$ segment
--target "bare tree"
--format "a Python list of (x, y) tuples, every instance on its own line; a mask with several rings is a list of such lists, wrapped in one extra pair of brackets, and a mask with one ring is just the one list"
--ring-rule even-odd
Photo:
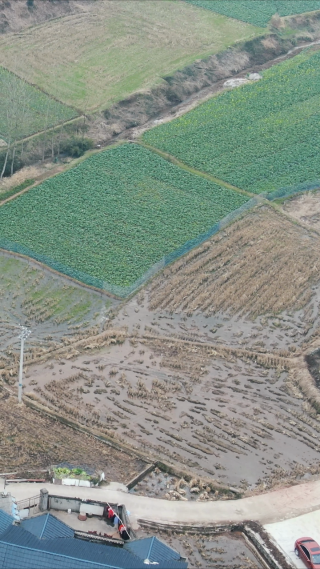
[(17, 141), (22, 138), (27, 129), (28, 123), (30, 120), (30, 91), (27, 84), (13, 73), (8, 72), (1, 75), (1, 97), (3, 106), (6, 110), (3, 114), (3, 123), (4, 137), (7, 144), (6, 152), (3, 166), (0, 175), (0, 179), (2, 179), (6, 170), (9, 158), (11, 153), (11, 175), (13, 172)]

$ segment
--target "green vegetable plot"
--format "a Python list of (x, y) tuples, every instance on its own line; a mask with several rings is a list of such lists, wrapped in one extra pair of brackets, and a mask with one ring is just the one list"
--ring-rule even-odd
[(0, 208), (0, 237), (23, 245), (35, 252), (49, 257), (72, 268), (117, 285), (126, 286), (131, 284), (164, 256), (191, 239), (205, 232), (220, 219), (246, 202), (248, 198), (185, 171), (138, 145), (126, 144), (94, 155), (70, 170), (46, 181), (39, 186)]
[(265, 27), (273, 15), (277, 14), (281, 16), (286, 16), (298, 14), (311, 11), (320, 10), (320, 0), (186, 0), (187, 2), (199, 7), (213, 11), (254, 25)]
[(193, 167), (211, 174), (236, 186), (254, 193), (259, 193), (318, 179), (320, 175), (320, 52), (312, 54), (301, 54), (266, 71), (259, 82), (246, 85), (213, 98), (185, 115), (169, 123), (159, 126), (144, 134), (144, 138), (147, 143), (171, 154)]
[(6, 140), (18, 140), (71, 119), (77, 116), (77, 111), (57, 101), (0, 66), (0, 136)]

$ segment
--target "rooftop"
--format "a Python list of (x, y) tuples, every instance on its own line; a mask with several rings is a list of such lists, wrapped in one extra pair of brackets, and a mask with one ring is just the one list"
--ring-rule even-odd
[[(13, 525), (14, 518), (4, 512), (0, 512), (0, 522), (2, 522), (0, 533), (0, 569), (126, 569), (144, 569), (150, 563), (157, 564), (157, 569), (187, 569), (187, 562), (181, 558), (178, 553), (155, 537), (139, 540), (133, 540), (120, 547), (95, 543), (74, 537), (74, 531), (60, 519), (48, 513), (23, 521), (20, 526)], [(73, 515), (65, 513), (68, 518)], [(105, 527), (109, 527), (104, 521)]]

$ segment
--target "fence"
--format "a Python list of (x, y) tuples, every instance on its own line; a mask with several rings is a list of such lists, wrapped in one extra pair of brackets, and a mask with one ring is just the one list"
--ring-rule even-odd
[(39, 511), (40, 495), (38, 495), (33, 497), (21, 500), (17, 502), (17, 506), (19, 513), (23, 510), (28, 510), (28, 513), (26, 517), (32, 516), (38, 513), (39, 513)]
[(269, 193), (260, 194), (261, 196), (270, 201), (274, 201), (274, 200), (292, 196), (298, 193), (320, 189), (320, 180), (317, 180), (313, 182), (306, 182), (291, 186), (284, 187)]
[(45, 255), (34, 252), (25, 246), (8, 240), (4, 238), (0, 238), (0, 248), (15, 253), (31, 258), (61, 273), (85, 284), (107, 292), (121, 298), (125, 298), (134, 292), (161, 270), (163, 268), (205, 241), (214, 235), (244, 213), (262, 201), (260, 195), (251, 199), (240, 207), (230, 213), (221, 220), (213, 225), (207, 232), (198, 236), (198, 237), (188, 241), (174, 251), (163, 257), (149, 269), (138, 279), (132, 284), (126, 287), (115, 285), (58, 262)]
[(314, 190), (320, 188), (320, 181), (303, 183), (295, 186), (284, 187), (272, 192), (261, 194), (249, 200), (239, 208), (231, 212), (221, 220), (213, 225), (206, 233), (202, 234), (195, 238), (188, 241), (174, 251), (163, 257), (149, 269), (137, 280), (132, 284), (126, 287), (113, 284), (85, 273), (56, 261), (45, 255), (40, 254), (33, 251), (23, 245), (10, 241), (4, 238), (0, 238), (0, 248), (15, 253), (31, 258), (69, 277), (84, 284), (109, 293), (119, 298), (125, 298), (133, 293), (154, 276), (163, 268), (207, 240), (236, 219), (259, 203), (263, 203), (263, 200), (273, 201), (277, 199), (290, 196), (301, 192)]

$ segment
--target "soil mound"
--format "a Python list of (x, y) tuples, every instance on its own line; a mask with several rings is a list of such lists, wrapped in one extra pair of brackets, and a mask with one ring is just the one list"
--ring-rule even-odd
[(52, 19), (66, 15), (72, 14), (80, 11), (91, 4), (91, 0), (39, 0), (10, 0), (0, 0), (0, 34), (12, 32), (16, 32)]

